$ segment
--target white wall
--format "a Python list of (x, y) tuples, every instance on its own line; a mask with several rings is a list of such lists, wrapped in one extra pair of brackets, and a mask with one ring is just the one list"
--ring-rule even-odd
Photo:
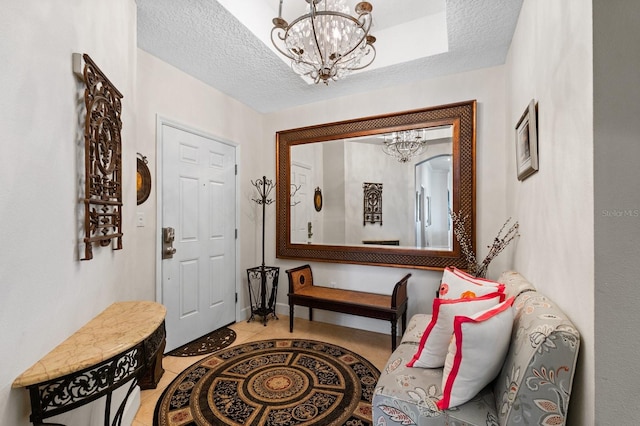
[[(346, 202), (344, 194), (346, 184), (344, 178), (345, 173), (344, 148), (345, 141), (343, 140), (320, 144), (311, 144), (321, 146), (323, 162), (322, 160), (323, 178), (322, 184), (323, 198), (322, 219), (324, 223), (322, 225), (322, 238), (320, 241), (330, 244), (345, 244), (346, 234), (345, 206)], [(319, 230), (319, 225), (315, 227)]]
[[(274, 141), (274, 135), (276, 131), (367, 116), (421, 108), (474, 99), (478, 99), (477, 128), (477, 240), (480, 255), (486, 254), (486, 246), (492, 240), (506, 218), (505, 183), (507, 160), (504, 148), (505, 111), (504, 107), (505, 91), (503, 67), (495, 67), (371, 92), (303, 106), (266, 115), (263, 139)], [(389, 293), (396, 281), (408, 272), (414, 273), (409, 285), (409, 315), (419, 312), (430, 312), (433, 298), (441, 276), (441, 272), (399, 269), (395, 268), (319, 263), (311, 263), (314, 270), (314, 280), (320, 283), (336, 282), (336, 287)], [(314, 318), (350, 326), (388, 333), (389, 324), (379, 321), (318, 311)], [(267, 223), (268, 246), (270, 250), (267, 259), (284, 269), (304, 264), (304, 260), (299, 261), (275, 259), (274, 246), (275, 222), (272, 216)], [(495, 278), (509, 265), (509, 254), (506, 250), (492, 265), (489, 275)], [(287, 313), (286, 291), (281, 291), (278, 298), (279, 311)], [(268, 158), (273, 158), (276, 145), (272, 142)], [(282, 274), (281, 289), (286, 287), (286, 275)], [(334, 84), (348, 84), (345, 80)], [(323, 90), (321, 84), (315, 89)], [(295, 312), (303, 311), (302, 307)]]
[[(261, 140), (262, 116), (246, 106), (142, 50), (137, 50), (138, 64), (137, 95), (139, 100), (137, 112), (139, 151), (148, 156), (152, 176), (156, 176), (156, 117), (159, 116), (238, 145), (240, 150), (238, 180), (240, 195), (238, 218), (240, 256), (238, 270), (239, 308), (248, 305), (245, 301), (246, 269), (260, 264), (261, 228), (261, 208), (250, 199), (258, 196), (250, 182), (265, 175), (268, 179), (274, 176), (274, 162), (264, 158), (274, 158), (272, 143), (265, 142), (274, 138)], [(148, 219), (146, 228), (137, 228), (140, 237), (137, 263), (140, 267), (136, 272), (136, 280), (143, 287), (148, 298), (155, 299), (155, 266), (156, 194), (157, 186), (153, 186), (150, 199), (138, 207), (138, 211), (144, 212)], [(267, 208), (268, 216), (273, 215), (273, 209)]]
[[(593, 324), (594, 302), (593, 160), (593, 137), (592, 26), (590, 1), (525, 0), (507, 60), (507, 116), (505, 140), (509, 166), (506, 177), (509, 214), (520, 222), (520, 235), (515, 252), (514, 268), (519, 271), (540, 290), (551, 297), (572, 320), (580, 331), (582, 340), (568, 419), (571, 425), (594, 425), (594, 328)], [(522, 182), (517, 181), (515, 165), (515, 125), (533, 97), (538, 103), (539, 172)]]
[[(114, 301), (145, 297), (133, 278), (135, 265), (131, 258), (135, 250), (135, 154), (137, 147), (135, 119), (136, 6), (134, 0), (54, 0), (43, 2), (3, 0), (0, 17), (0, 94), (0, 133), (2, 137), (2, 154), (0, 158), (0, 233), (2, 240), (0, 247), (0, 334), (0, 424), (14, 426), (29, 425), (28, 416), (30, 412), (28, 393), (25, 389), (11, 389), (11, 384), (17, 376)], [(78, 171), (84, 168), (83, 158), (78, 155), (83, 142), (84, 121), (83, 86), (72, 73), (72, 56), (73, 52), (88, 53), (124, 96), (122, 116), (123, 168), (123, 251), (95, 247), (93, 260), (81, 262), (78, 241), (83, 219), (77, 215), (78, 198), (83, 188), (78, 188)]]
[(640, 169), (637, 164), (640, 157), (640, 144), (637, 139), (640, 132), (640, 83), (638, 46), (640, 42), (638, 27), (640, 20), (640, 3), (622, 0), (593, 1), (594, 136), (595, 270), (595, 398), (597, 405), (595, 424), (640, 425), (640, 412), (638, 408), (638, 392), (637, 355), (640, 351), (640, 311), (637, 306), (640, 295), (637, 274), (640, 251)]

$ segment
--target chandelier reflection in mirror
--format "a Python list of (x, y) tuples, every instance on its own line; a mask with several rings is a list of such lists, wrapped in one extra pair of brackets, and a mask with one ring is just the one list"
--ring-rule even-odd
[(371, 64), (377, 53), (373, 44), (376, 38), (369, 34), (372, 22), (372, 5), (367, 2), (360, 2), (355, 6), (356, 17), (350, 15), (350, 11), (344, 0), (305, 0), (308, 4), (308, 13), (297, 18), (289, 24), (282, 17), (282, 0), (280, 0), (279, 16), (273, 19), (274, 26), (271, 32), (271, 40), (278, 51), (291, 60), (292, 69), (299, 74), (311, 78), (316, 84), (321, 81), (327, 84), (329, 80), (335, 81), (348, 75), (351, 71), (363, 69)]
[(409, 162), (414, 157), (424, 152), (427, 147), (427, 142), (425, 136), (425, 129), (420, 129), (418, 130), (412, 130), (395, 132), (384, 135), (383, 148), (383, 152), (391, 156), (396, 158), (399, 162), (404, 163)]

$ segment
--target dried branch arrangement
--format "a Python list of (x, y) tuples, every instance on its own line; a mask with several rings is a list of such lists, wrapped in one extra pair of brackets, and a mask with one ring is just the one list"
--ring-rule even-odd
[(507, 219), (500, 229), (497, 235), (494, 239), (492, 245), (488, 246), (489, 252), (481, 263), (478, 263), (469, 237), (466, 231), (466, 220), (468, 220), (468, 215), (463, 216), (459, 213), (449, 211), (453, 222), (454, 234), (468, 263), (468, 272), (477, 277), (486, 277), (489, 264), (497, 255), (507, 247), (514, 238), (519, 236), (518, 230), (520, 225), (517, 221), (510, 226), (506, 232), (504, 232), (512, 218)]

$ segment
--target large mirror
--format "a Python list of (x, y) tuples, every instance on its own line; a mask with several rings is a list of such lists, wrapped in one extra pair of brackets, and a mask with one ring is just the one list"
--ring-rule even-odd
[[(276, 257), (284, 258), (430, 269), (440, 269), (451, 265), (463, 268), (467, 266), (455, 237), (449, 211), (459, 212), (466, 217), (466, 232), (473, 245), (475, 241), (475, 100), (461, 103), (277, 132)], [(400, 141), (419, 141), (427, 149), (409, 156), (392, 156), (391, 144)]]

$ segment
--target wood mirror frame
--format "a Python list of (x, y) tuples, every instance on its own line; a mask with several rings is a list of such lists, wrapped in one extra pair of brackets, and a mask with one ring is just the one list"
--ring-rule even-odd
[(286, 259), (301, 259), (314, 261), (439, 270), (452, 265), (466, 270), (467, 262), (455, 237), (453, 251), (440, 251), (421, 248), (408, 248), (388, 246), (383, 247), (309, 244), (291, 244), (290, 209), (291, 157), (290, 147), (297, 145), (386, 133), (395, 131), (451, 125), (453, 129), (453, 211), (460, 212), (462, 217), (466, 217), (466, 231), (475, 254), (475, 152), (476, 130), (476, 100), (421, 109), (356, 119), (276, 132), (276, 257)]

